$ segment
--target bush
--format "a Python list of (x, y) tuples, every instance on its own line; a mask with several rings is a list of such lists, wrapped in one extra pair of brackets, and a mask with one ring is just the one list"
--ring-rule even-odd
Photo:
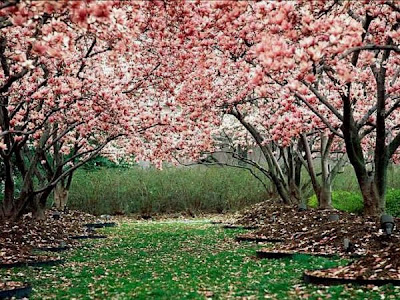
[(400, 217), (400, 189), (395, 189), (391, 188), (393, 189), (388, 189), (386, 197), (386, 212), (394, 216)]
[[(332, 194), (332, 206), (336, 209), (349, 212), (361, 214), (363, 210), (363, 203), (361, 194), (352, 192), (344, 191), (333, 191)], [(400, 216), (400, 190), (391, 188), (392, 189), (388, 189), (386, 196), (386, 212), (394, 216)], [(310, 207), (318, 207), (317, 199), (314, 194), (311, 198), (310, 196), (308, 203)]]
[[(361, 195), (356, 193), (345, 191), (339, 190), (341, 191), (332, 191), (332, 206), (336, 209), (349, 212), (356, 213), (362, 213), (363, 209), (363, 203)], [(318, 205), (317, 199), (314, 194), (313, 196), (309, 198), (308, 204), (312, 207), (317, 207)]]
[(104, 168), (88, 170), (78, 170), (73, 178), (68, 206), (73, 209), (78, 209), (96, 214), (131, 213), (164, 213), (188, 211), (195, 212), (215, 212), (219, 213), (237, 210), (249, 205), (262, 201), (266, 199), (266, 192), (261, 183), (257, 180), (246, 170), (220, 167), (168, 168), (161, 170), (150, 168), (145, 170), (138, 167), (130, 168)]

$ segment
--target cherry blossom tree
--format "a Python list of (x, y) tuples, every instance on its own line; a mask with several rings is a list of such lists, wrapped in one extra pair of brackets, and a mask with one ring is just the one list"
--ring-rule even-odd
[[(223, 115), (228, 114), (234, 116), (244, 129), (254, 140), (254, 144), (260, 148), (268, 164), (266, 168), (248, 160), (246, 161), (259, 169), (272, 181), (284, 202), (288, 203), (301, 201), (300, 188), (300, 177), (302, 161), (298, 155), (297, 147), (302, 145), (300, 134), (316, 126), (321, 127), (318, 121), (309, 111), (297, 103), (288, 90), (283, 90), (281, 85), (270, 79), (267, 83), (262, 76), (262, 68), (255, 51), (257, 43), (261, 42), (263, 19), (257, 20), (254, 15), (253, 4), (248, 2), (236, 2), (222, 1), (210, 3), (199, 2), (179, 3), (165, 2), (165, 11), (174, 10), (173, 18), (169, 18), (170, 26), (164, 26), (164, 36), (177, 36), (169, 47), (173, 47), (174, 53), (170, 58), (171, 64), (175, 63), (181, 74), (175, 82), (175, 86), (184, 86), (171, 95), (171, 99), (176, 99), (183, 109), (187, 108), (190, 118), (196, 118), (197, 123), (204, 123), (204, 127), (211, 126), (215, 121), (218, 125)], [(324, 163), (325, 177), (321, 188), (314, 179), (313, 186), (319, 199), (319, 195), (326, 195), (327, 201), (321, 201), (323, 207), (330, 206), (330, 183), (328, 169)], [(309, 169), (310, 164), (305, 163), (306, 168), (315, 176), (313, 169)], [(323, 162), (328, 157), (329, 151), (324, 151)], [(321, 193), (322, 187), (329, 192)]]
[[(155, 128), (168, 119), (158, 109), (160, 104), (148, 101), (151, 94), (147, 88), (161, 81), (154, 73), (159, 63), (149, 51), (152, 45), (142, 40), (149, 20), (140, 8), (147, 3), (130, 4), (114, 2), (67, 1), (63, 2), (43, 1), (9, 1), (1, 7), (1, 40), (0, 54), (2, 67), (0, 92), (2, 101), (0, 119), (1, 130), (0, 153), (5, 169), (5, 184), (1, 215), (7, 218), (18, 218), (22, 213), (30, 210), (41, 216), (49, 195), (59, 183), (60, 188), (66, 188), (74, 171), (99, 153), (111, 142), (116, 142), (118, 138), (125, 137), (126, 154), (135, 153), (139, 157), (155, 157), (154, 153), (143, 153), (144, 148), (157, 146), (148, 139), (155, 134)], [(15, 187), (16, 175), (22, 179), (22, 185), (18, 191)]]
[[(45, 199), (58, 183), (65, 179), (83, 163), (111, 143), (114, 148), (140, 159), (154, 161), (160, 168), (163, 161), (178, 158), (198, 159), (203, 153), (215, 151), (215, 138), (225, 115), (233, 116), (264, 155), (268, 166), (263, 169), (286, 202), (300, 202), (299, 183), (302, 164), (309, 173), (314, 190), (323, 208), (330, 205), (330, 189), (334, 176), (345, 158), (338, 158), (338, 167), (327, 167), (333, 162), (331, 152), (343, 152), (342, 144), (355, 171), (364, 200), (366, 214), (375, 214), (384, 211), (387, 165), (398, 158), (396, 152), (400, 144), (398, 78), (399, 7), (395, 1), (371, 1), (357, 2), (330, 0), (318, 1), (161, 1), (110, 2), (69, 1), (9, 1), (0, 6), (1, 116), (0, 148), (5, 173), (5, 203), (14, 203), (13, 171), (15, 165), (24, 179), (23, 199), (30, 198), (18, 211), (40, 198)], [(321, 180), (317, 181), (313, 153), (318, 152), (321, 163)], [(25, 167), (28, 157), (32, 163)], [(44, 182), (38, 189), (36, 182)]]
[[(394, 1), (367, 1), (363, 2), (335, 1), (305, 2), (291, 3), (278, 4), (270, 3), (262, 8), (268, 18), (268, 31), (257, 47), (260, 62), (264, 67), (263, 75), (289, 88), (298, 100), (305, 105), (336, 135), (344, 139), (348, 156), (356, 174), (364, 201), (364, 210), (366, 214), (378, 214), (385, 210), (385, 199), (387, 168), (390, 161), (395, 156), (400, 143), (400, 133), (398, 129), (399, 106), (398, 93), (398, 77), (399, 8)], [(325, 110), (334, 115), (337, 122), (327, 121)], [(367, 164), (371, 158), (373, 163)]]
[[(2, 67), (1, 88), (2, 109), (1, 114), (1, 155), (5, 168), (5, 182), (2, 216), (16, 218), (29, 207), (35, 212), (40, 212), (39, 207), (44, 207), (46, 199), (60, 178), (71, 172), (78, 167), (87, 159), (95, 155), (111, 140), (121, 134), (115, 130), (100, 139), (106, 123), (99, 122), (106, 114), (101, 115), (101, 106), (105, 106), (107, 100), (93, 97), (84, 87), (98, 91), (99, 86), (88, 81), (84, 82), (81, 76), (88, 58), (95, 51), (99, 54), (105, 50), (101, 46), (95, 48), (98, 32), (89, 28), (83, 30), (77, 28), (85, 25), (90, 12), (94, 22), (103, 27), (111, 8), (109, 4), (86, 6), (86, 3), (24, 2), (12, 1), (5, 4), (1, 11), (2, 25), (0, 54)], [(50, 164), (48, 154), (52, 151), (69, 153), (71, 143), (75, 147), (69, 159)], [(15, 190), (14, 164), (22, 181), (19, 193)], [(87, 105), (90, 100), (92, 108), (84, 110), (79, 108)], [(88, 40), (92, 41), (91, 45), (83, 52)], [(96, 144), (89, 142), (92, 137), (96, 137)], [(77, 164), (72, 163), (76, 158), (82, 158)], [(92, 77), (101, 70), (93, 70)], [(35, 188), (35, 180), (39, 183)], [(99, 119), (94, 117), (97, 112)]]
[[(288, 100), (296, 102), (299, 107), (304, 107), (322, 122), (323, 126), (329, 129), (331, 133), (344, 140), (347, 154), (356, 174), (363, 197), (366, 214), (377, 214), (384, 211), (387, 167), (391, 159), (396, 161), (400, 138), (398, 124), (398, 70), (399, 8), (395, 1), (299, 1), (281, 2), (271, 1), (245, 2), (217, 1), (212, 3), (194, 2), (187, 5), (181, 18), (182, 45), (194, 53), (207, 53), (208, 61), (218, 51), (228, 55), (236, 62), (235, 67), (246, 62), (254, 67), (240, 68), (252, 79), (260, 94), (265, 92), (271, 84), (278, 84), (281, 90), (273, 91), (281, 97), (281, 105), (285, 107)], [(224, 68), (218, 69), (215, 59), (210, 66), (216, 72), (231, 71), (233, 67), (226, 59)], [(249, 90), (234, 94), (227, 102), (239, 102)], [(201, 39), (199, 43), (194, 43), (193, 39)]]

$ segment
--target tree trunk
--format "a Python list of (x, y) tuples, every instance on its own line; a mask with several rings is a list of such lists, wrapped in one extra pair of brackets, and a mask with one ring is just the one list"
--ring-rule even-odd
[(7, 201), (4, 199), (2, 204), (1, 206), (0, 215), (0, 219), (11, 219), (14, 214), (14, 209), (13, 202), (11, 201)]
[(289, 184), (290, 194), (290, 203), (293, 204), (298, 204), (302, 202), (302, 199), (300, 189), (295, 183), (296, 182), (291, 181), (290, 186)]
[(55, 208), (58, 210), (64, 210), (66, 207), (68, 199), (69, 194), (69, 190), (66, 188), (60, 183), (58, 183), (54, 191), (54, 198)]
[(46, 206), (47, 200), (53, 189), (49, 188), (44, 191), (40, 193), (35, 195), (32, 199), (32, 211), (34, 218), (41, 220), (44, 220), (46, 216), (45, 215)]
[(384, 213), (385, 209), (385, 192), (379, 194), (379, 185), (380, 181), (374, 180), (373, 177), (369, 177), (367, 180), (363, 181), (363, 180), (359, 181), (361, 192), (363, 197), (364, 207), (364, 214), (366, 215), (375, 216)]
[(13, 178), (12, 165), (8, 158), (3, 160), (4, 166), (4, 174), (5, 180), (4, 184), (5, 184), (3, 196), (4, 194), (4, 196), (2, 204), (2, 209), (1, 214), (4, 218), (8, 218), (13, 214), (14, 206), (14, 182)]
[(302, 134), (302, 145), (306, 154), (307, 170), (311, 180), (312, 186), (318, 202), (318, 207), (324, 209), (328, 208), (332, 208), (331, 191), (331, 185), (332, 179), (329, 168), (327, 157), (329, 150), (330, 145), (328, 139), (321, 133), (321, 147), (320, 151), (321, 155), (322, 183), (321, 185), (317, 180), (317, 176), (314, 169), (312, 156), (310, 146), (308, 142), (305, 134)]
[(33, 203), (33, 199), (34, 197), (32, 193), (24, 191), (22, 191), (17, 199), (15, 199), (14, 206), (12, 213), (9, 217), (10, 220), (15, 221), (19, 219), (26, 212), (27, 207), (31, 206)]
[(331, 194), (332, 196), (331, 185), (329, 184), (323, 184), (320, 188), (319, 193), (319, 197), (317, 194), (319, 208), (326, 209), (332, 208), (332, 199)]
[(291, 198), (287, 191), (285, 187), (279, 179), (275, 176), (274, 175), (271, 179), (275, 186), (277, 192), (282, 200), (283, 203), (286, 204), (290, 204), (291, 202)]
[(38, 220), (44, 220), (45, 218), (45, 203), (43, 204), (40, 200), (38, 196), (34, 197), (33, 205), (32, 209), (33, 217)]

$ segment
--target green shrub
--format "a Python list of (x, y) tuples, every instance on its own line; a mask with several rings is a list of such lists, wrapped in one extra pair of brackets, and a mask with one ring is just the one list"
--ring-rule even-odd
[(400, 217), (400, 189), (394, 189), (392, 188), (387, 190), (386, 201), (386, 212), (394, 216)]
[[(358, 193), (351, 192), (345, 191), (333, 191), (332, 194), (332, 203), (333, 207), (339, 210), (355, 213), (362, 213), (363, 209), (363, 205), (362, 196)], [(392, 189), (388, 189), (386, 196), (386, 212), (394, 216), (400, 216), (400, 190), (391, 188)], [(312, 207), (318, 207), (317, 199), (315, 195), (309, 198), (308, 204)]]
[(88, 171), (101, 170), (99, 169), (106, 168), (128, 168), (129, 164), (122, 160), (117, 163), (108, 159), (108, 158), (101, 156), (97, 156), (89, 161), (83, 165), (81, 169)]
[[(360, 194), (341, 190), (342, 191), (332, 191), (332, 206), (338, 210), (350, 212), (355, 213), (362, 213), (363, 209), (363, 203), (362, 198)], [(308, 204), (312, 207), (317, 207), (318, 205), (317, 199), (315, 195), (309, 198)]]
[(214, 167), (177, 168), (173, 167), (159, 170), (153, 168), (143, 169), (139, 167), (129, 168), (104, 168), (88, 170), (78, 170), (73, 178), (68, 206), (73, 209), (78, 209), (95, 214), (132, 213), (164, 213), (188, 211), (195, 212), (215, 212), (219, 213), (237, 210), (249, 205), (265, 200), (267, 196), (264, 188), (261, 183), (252, 176), (248, 171), (241, 169)]

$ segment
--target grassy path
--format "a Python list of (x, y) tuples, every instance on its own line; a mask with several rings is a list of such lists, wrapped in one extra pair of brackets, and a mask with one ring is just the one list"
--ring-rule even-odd
[(370, 288), (338, 286), (334, 287), (317, 287), (303, 284), (300, 278), (304, 269), (330, 267), (346, 263), (342, 261), (303, 256), (297, 256), (293, 259), (271, 260), (258, 260), (254, 258), (255, 250), (258, 246), (253, 244), (237, 244), (233, 238), (240, 230), (225, 230), (204, 221), (196, 222), (177, 222), (123, 223), (120, 227), (103, 230), (111, 236), (106, 240), (89, 241), (84, 243), (84, 247), (69, 252), (63, 255), (67, 262), (62, 266), (42, 268), (22, 268), (11, 270), (0, 270), (0, 278), (20, 279), (32, 282), (34, 289), (33, 299), (202, 299), (209, 297), (215, 299), (297, 299), (301, 298), (312, 299), (343, 299), (347, 298), (360, 299), (382, 299), (381, 294), (385, 293), (386, 299), (400, 299), (400, 289), (389, 286), (374, 289)]

